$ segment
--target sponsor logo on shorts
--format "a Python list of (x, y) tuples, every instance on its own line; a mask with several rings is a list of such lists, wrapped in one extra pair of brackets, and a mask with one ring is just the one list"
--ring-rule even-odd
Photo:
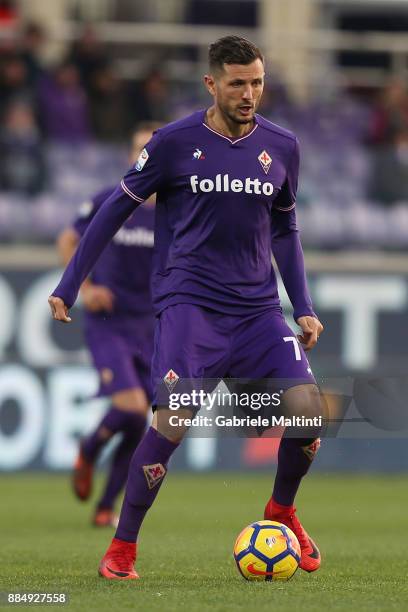
[(166, 473), (166, 469), (160, 462), (155, 464), (147, 465), (143, 466), (143, 470), (146, 478), (147, 484), (149, 489), (152, 489), (159, 484), (159, 483), (164, 477)]
[(163, 380), (165, 383), (169, 391), (171, 392), (177, 383), (179, 379), (179, 376), (173, 371), (175, 370), (170, 369), (164, 377)]
[(144, 148), (141, 152), (135, 166), (136, 171), (141, 171), (143, 168), (149, 157), (149, 155), (146, 149)]
[(103, 384), (107, 385), (111, 383), (114, 377), (114, 375), (113, 371), (109, 368), (103, 368), (100, 372), (100, 377)]

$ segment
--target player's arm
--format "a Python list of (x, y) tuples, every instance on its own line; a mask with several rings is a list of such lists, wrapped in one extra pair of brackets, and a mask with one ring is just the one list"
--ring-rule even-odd
[(159, 190), (163, 181), (162, 142), (160, 132), (156, 133), (143, 151), (135, 167), (129, 170), (119, 185), (105, 201), (93, 218), (79, 243), (74, 255), (67, 266), (60, 282), (49, 298), (49, 302), (53, 317), (63, 322), (71, 322), (68, 312), (76, 300), (81, 285), (92, 269), (100, 255), (106, 246), (137, 206), (151, 195)]
[(90, 272), (104, 249), (124, 222), (133, 211), (137, 204), (118, 186), (97, 213), (90, 224), (78, 246), (74, 255), (67, 266), (60, 282), (49, 298), (49, 302), (53, 317), (58, 321), (69, 322), (68, 310), (75, 303), (81, 285)]
[(297, 140), (290, 161), (287, 177), (281, 191), (273, 204), (272, 213), (272, 251), (286, 290), (294, 310), (294, 319), (301, 328), (303, 333), (297, 337), (306, 350), (310, 350), (316, 343), (319, 336), (324, 329), (314, 312), (311, 297), (308, 289), (305, 270), (304, 257), (296, 221), (295, 204), (299, 165), (299, 153)]
[[(88, 311), (95, 312), (104, 311), (111, 312), (113, 308), (115, 296), (109, 288), (104, 286), (93, 283), (89, 276), (82, 283), (80, 290), (84, 306)], [(84, 225), (83, 219), (77, 219), (74, 226), (66, 228), (60, 233), (57, 239), (57, 247), (62, 263), (66, 266), (69, 262), (75, 253), (81, 238), (81, 233), (74, 227), (78, 224)]]

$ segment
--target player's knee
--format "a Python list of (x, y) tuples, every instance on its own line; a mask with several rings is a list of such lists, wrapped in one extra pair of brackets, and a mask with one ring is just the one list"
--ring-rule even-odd
[(296, 416), (308, 418), (316, 418), (323, 417), (323, 398), (317, 385), (312, 385), (307, 384), (303, 385), (299, 385), (291, 388), (286, 391), (283, 397), (285, 409), (289, 416)]
[(193, 415), (191, 411), (186, 409), (180, 409), (175, 416), (174, 411), (164, 408), (158, 408), (153, 415), (152, 425), (158, 432), (169, 440), (177, 444), (181, 442), (190, 427), (186, 422), (186, 420), (191, 419)]
[(305, 438), (309, 440), (310, 444), (319, 437), (322, 431), (324, 422), (324, 402), (319, 389), (316, 385), (299, 385), (288, 390), (284, 396), (284, 408), (286, 416), (293, 420), (293, 426), (288, 429), (289, 435), (301, 438)]
[(122, 410), (146, 415), (149, 409), (149, 402), (145, 391), (141, 388), (132, 388), (134, 389), (129, 389), (115, 393), (112, 397), (112, 402), (115, 408)]

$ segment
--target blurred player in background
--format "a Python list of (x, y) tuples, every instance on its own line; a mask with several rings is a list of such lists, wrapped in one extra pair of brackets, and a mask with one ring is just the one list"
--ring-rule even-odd
[[(49, 301), (54, 319), (69, 322), (68, 309), (75, 301), (80, 284), (98, 258), (100, 252), (130, 213), (152, 193), (157, 193), (155, 236), (155, 258), (152, 285), (154, 306), (158, 317), (151, 378), (158, 386), (161, 380), (173, 385), (180, 379), (242, 378), (285, 380), (283, 400), (292, 415), (309, 416), (322, 414), (320, 395), (305, 353), (283, 318), (271, 256), (272, 250), (294, 310), (294, 317), (302, 331), (299, 340), (307, 351), (314, 346), (323, 328), (314, 312), (305, 277), (304, 260), (296, 223), (295, 206), (299, 164), (298, 141), (293, 134), (256, 114), (264, 86), (264, 59), (260, 50), (249, 41), (235, 36), (227, 36), (210, 45), (208, 74), (205, 83), (214, 105), (158, 130), (143, 151), (135, 167), (131, 169), (95, 217), (86, 235)], [(184, 435), (186, 427), (171, 427), (170, 416), (175, 414), (155, 398), (152, 405), (157, 407), (151, 427), (137, 448), (131, 462), (128, 481), (117, 532), (100, 565), (99, 573), (107, 579), (135, 579), (136, 540), (144, 517), (153, 503), (167, 472), (168, 462)], [(280, 444), (277, 471), (273, 492), (265, 508), (265, 518), (282, 522), (295, 532), (301, 547), (300, 567), (309, 573), (320, 567), (320, 552), (297, 518), (294, 500), (302, 478), (308, 471), (319, 446), (319, 430), (298, 436), (287, 428)], [(179, 410), (179, 417), (191, 417), (194, 409)], [(135, 258), (134, 267), (142, 265)]]
[[(81, 285), (81, 295), (85, 313), (84, 328), (86, 342), (99, 375), (100, 386), (99, 395), (111, 398), (111, 406), (95, 430), (82, 441), (74, 469), (73, 480), (74, 492), (80, 500), (87, 500), (91, 494), (94, 466), (103, 447), (117, 433), (121, 433), (121, 440), (115, 450), (104, 491), (96, 506), (93, 522), (95, 526), (116, 526), (117, 520), (113, 510), (115, 500), (125, 484), (131, 457), (145, 430), (147, 414), (151, 400), (150, 365), (152, 355), (154, 318), (150, 290), (151, 269), (154, 240), (154, 195), (127, 219), (104, 251), (92, 273)], [(69, 262), (87, 228), (104, 201), (110, 196), (115, 187), (109, 187), (100, 192), (89, 201), (84, 203), (71, 227), (66, 228), (58, 237), (58, 249), (65, 266)], [(153, 130), (160, 126), (149, 122), (139, 126), (132, 136), (129, 158), (131, 165), (135, 164), (145, 143), (150, 140)]]

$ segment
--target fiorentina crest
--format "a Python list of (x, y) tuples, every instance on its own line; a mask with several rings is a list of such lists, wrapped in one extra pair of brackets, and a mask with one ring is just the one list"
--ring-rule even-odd
[(258, 161), (259, 161), (265, 173), (266, 174), (267, 174), (271, 165), (272, 161), (272, 159), (265, 149), (263, 150), (258, 157)]
[(315, 439), (310, 445), (304, 446), (302, 448), (303, 451), (311, 462), (314, 458), (320, 447), (320, 438)]
[(163, 380), (165, 383), (170, 393), (172, 391), (179, 379), (179, 377), (171, 368), (164, 377)]
[(147, 481), (148, 488), (151, 489), (158, 485), (159, 483), (164, 477), (166, 473), (166, 468), (160, 463), (148, 465), (143, 466), (143, 470)]

